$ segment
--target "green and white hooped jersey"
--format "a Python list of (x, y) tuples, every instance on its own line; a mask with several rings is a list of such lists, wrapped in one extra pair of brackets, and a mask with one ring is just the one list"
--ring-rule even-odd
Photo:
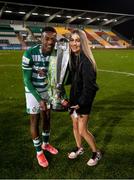
[[(23, 56), (22, 63), (23, 74), (25, 87), (25, 92), (27, 93), (31, 92), (38, 101), (39, 101), (42, 99), (40, 94), (49, 90), (50, 88), (50, 84), (48, 76), (48, 71), (50, 71), (49, 62), (51, 61), (51, 57), (55, 62), (56, 60), (56, 50), (53, 51), (51, 55), (52, 56), (48, 56), (44, 57), (41, 50), (41, 45), (37, 45), (37, 46), (32, 47), (25, 51)], [(39, 71), (40, 72), (44, 72), (44, 73), (40, 75)]]

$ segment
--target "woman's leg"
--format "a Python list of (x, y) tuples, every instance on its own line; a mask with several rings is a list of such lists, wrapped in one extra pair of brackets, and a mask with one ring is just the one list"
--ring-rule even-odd
[(88, 130), (88, 117), (89, 119), (88, 115), (82, 115), (80, 116), (79, 117), (78, 122), (79, 134), (86, 140), (90, 147), (92, 151), (92, 156), (87, 163), (87, 165), (91, 166), (95, 166), (101, 158), (101, 152), (97, 150), (95, 140), (93, 136)]
[(79, 134), (86, 140), (90, 147), (92, 151), (93, 152), (97, 152), (97, 150), (95, 140), (93, 136), (88, 130), (88, 120), (89, 116), (87, 115), (80, 115), (78, 121), (78, 126)]
[(72, 150), (68, 155), (69, 158), (72, 159), (77, 158), (78, 155), (82, 155), (84, 152), (83, 148), (81, 146), (82, 137), (80, 136), (78, 128), (78, 118), (74, 117), (74, 115), (71, 115), (72, 120), (73, 124), (73, 132), (77, 147), (73, 149)]
[(78, 118), (74, 118), (74, 117), (72, 114), (71, 117), (73, 125), (73, 132), (76, 143), (77, 147), (80, 148), (81, 146), (82, 137), (80, 136), (78, 126)]

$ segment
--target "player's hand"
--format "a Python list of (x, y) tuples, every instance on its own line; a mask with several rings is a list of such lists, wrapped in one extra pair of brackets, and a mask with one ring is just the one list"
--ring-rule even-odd
[(63, 99), (61, 103), (63, 107), (68, 108), (69, 106), (69, 100), (68, 102), (65, 98), (64, 101)]
[(40, 107), (40, 110), (45, 111), (47, 111), (47, 106), (45, 101), (43, 100), (42, 99), (39, 103)]

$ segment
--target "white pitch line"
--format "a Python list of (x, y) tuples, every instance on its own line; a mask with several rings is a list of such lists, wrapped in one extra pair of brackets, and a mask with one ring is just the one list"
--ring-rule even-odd
[(98, 71), (111, 73), (120, 74), (126, 75), (129, 76), (134, 76), (134, 73), (123, 72), (119, 71), (107, 70), (102, 69), (98, 69)]
[[(110, 70), (98, 69), (98, 71), (102, 72), (113, 73), (117, 74), (121, 74), (129, 76), (134, 76), (134, 73), (131, 73), (119, 71)], [(0, 67), (21, 67), (21, 65), (13, 64), (0, 64)]]

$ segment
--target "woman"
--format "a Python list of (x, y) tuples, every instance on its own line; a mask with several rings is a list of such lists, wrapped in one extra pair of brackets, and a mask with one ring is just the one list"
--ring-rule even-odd
[(73, 124), (73, 131), (76, 142), (77, 148), (69, 153), (68, 156), (71, 160), (75, 158), (79, 155), (83, 154), (83, 148), (81, 142), (83, 137), (89, 145), (92, 151), (92, 156), (87, 163), (87, 165), (92, 166), (96, 165), (100, 159), (101, 157), (101, 152), (97, 149), (93, 135), (88, 131), (88, 122), (89, 116), (91, 111), (92, 103), (96, 94), (98, 87), (96, 83), (96, 64), (89, 46), (88, 41), (88, 40), (84, 31), (80, 30), (74, 30), (71, 34), (70, 40), (69, 45), (70, 43), (71, 54), (70, 69), (72, 77), (72, 81), (70, 93), (70, 105), (71, 105), (70, 109), (71, 109), (70, 113)]

